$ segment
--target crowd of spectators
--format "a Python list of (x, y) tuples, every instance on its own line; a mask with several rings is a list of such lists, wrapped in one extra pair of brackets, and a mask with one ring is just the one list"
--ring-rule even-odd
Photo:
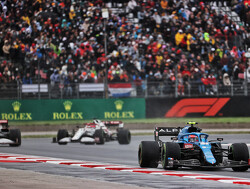
[[(244, 73), (247, 63), (245, 52), (250, 46), (249, 32), (250, 28), (249, 21), (243, 16), (246, 22), (238, 23), (233, 22), (228, 16), (216, 11), (211, 5), (209, 1), (193, 0), (134, 0), (126, 1), (92, 0), (87, 1), (73, 0), (1, 0), (0, 31), (0, 83), (22, 83), (29, 84), (37, 82), (39, 76), (42, 83), (49, 83), (53, 86), (65, 87), (68, 94), (72, 94), (72, 86), (76, 83), (86, 82), (91, 83), (103, 82), (106, 75), (109, 82), (134, 82), (137, 87), (144, 89), (144, 81), (158, 83), (162, 85), (153, 85), (154, 91), (161, 87), (167, 92), (178, 79), (178, 91), (180, 95), (185, 93), (191, 82), (197, 84), (199, 93), (214, 93), (218, 82), (226, 86), (230, 86), (230, 79), (238, 80), (240, 73)], [(110, 17), (105, 20), (102, 16), (102, 8), (108, 8)], [(246, 2), (244, 11), (249, 11), (249, 6)], [(105, 34), (107, 43), (105, 48)], [(113, 6), (119, 6), (115, 10)], [(234, 4), (234, 9), (238, 5)]]
[(246, 23), (246, 24), (250, 24), (250, 7), (249, 9), (250, 1), (248, 0), (234, 0), (231, 2), (232, 10), (234, 11), (238, 14), (241, 20), (242, 21)]

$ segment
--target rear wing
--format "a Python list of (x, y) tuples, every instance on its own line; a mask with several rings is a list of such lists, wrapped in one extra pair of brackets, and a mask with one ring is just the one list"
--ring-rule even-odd
[(0, 124), (8, 124), (8, 120), (0, 120)]
[(123, 128), (124, 124), (122, 121), (103, 121), (104, 125), (108, 127), (116, 127)]
[(155, 127), (154, 134), (155, 140), (157, 141), (159, 140), (159, 136), (178, 136), (178, 135), (182, 128), (180, 127)]
[(8, 126), (8, 120), (0, 120), (0, 125), (4, 125)]

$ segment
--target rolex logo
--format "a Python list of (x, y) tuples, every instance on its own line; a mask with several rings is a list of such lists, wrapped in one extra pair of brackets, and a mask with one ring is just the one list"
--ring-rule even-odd
[(12, 103), (13, 108), (15, 112), (18, 112), (20, 110), (21, 104), (20, 102), (16, 101)]
[(62, 104), (64, 104), (64, 107), (66, 111), (70, 111), (72, 106), (72, 102), (68, 101), (66, 101)]
[(121, 109), (122, 111), (123, 105), (124, 102), (120, 100), (118, 100), (114, 102), (115, 106), (116, 106), (116, 110), (120, 111)]

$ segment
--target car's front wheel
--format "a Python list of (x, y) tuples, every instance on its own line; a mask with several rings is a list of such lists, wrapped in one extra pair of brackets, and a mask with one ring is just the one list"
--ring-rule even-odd
[(19, 129), (10, 129), (9, 135), (9, 139), (13, 141), (14, 142), (15, 142), (14, 144), (10, 144), (10, 146), (15, 147), (20, 146), (21, 144), (21, 133)]
[(164, 169), (178, 169), (178, 166), (174, 165), (175, 164), (171, 165), (170, 166), (170, 162), (169, 158), (172, 158), (172, 162), (173, 164), (174, 160), (180, 160), (181, 158), (181, 151), (180, 147), (178, 143), (166, 142), (167, 143), (163, 143), (161, 154), (162, 165)]
[[(249, 156), (249, 151), (247, 145), (244, 143), (235, 143), (231, 145), (229, 149), (229, 154), (228, 159), (236, 161), (243, 161), (248, 162)], [(248, 166), (244, 166), (242, 167), (232, 167), (233, 170), (239, 172), (243, 172), (248, 170)]]
[(64, 138), (69, 136), (68, 131), (65, 129), (62, 129), (58, 130), (57, 136), (57, 140), (59, 145), (65, 145), (68, 143), (66, 142), (61, 142), (60, 140)]
[(97, 142), (95, 143), (98, 144), (104, 144), (105, 143), (105, 139), (104, 132), (102, 129), (97, 129), (94, 134), (94, 137)]

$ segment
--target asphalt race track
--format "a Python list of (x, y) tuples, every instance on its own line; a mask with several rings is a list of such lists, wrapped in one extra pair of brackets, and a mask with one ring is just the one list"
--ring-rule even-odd
[[(143, 140), (153, 140), (153, 136), (133, 136), (130, 145), (119, 145), (117, 141), (108, 142), (103, 145), (87, 145), (76, 143), (71, 143), (67, 145), (59, 145), (56, 143), (51, 143), (52, 139), (47, 138), (31, 139), (23, 139), (21, 147), (10, 147), (4, 145), (0, 147), (0, 168), (15, 169), (32, 171), (54, 175), (61, 175), (107, 182), (124, 184), (126, 186), (157, 188), (245, 188), (250, 188), (250, 169), (246, 172), (233, 172), (232, 169), (206, 170), (183, 168), (176, 171), (171, 170), (167, 171), (161, 168), (161, 164), (157, 169), (140, 169), (137, 162), (137, 152), (139, 143)], [(211, 135), (209, 139), (215, 139), (218, 137), (224, 137), (223, 143), (231, 143), (242, 142), (250, 144), (250, 134), (242, 134), (238, 135), (234, 134), (232, 135)], [(41, 163), (34, 163), (34, 161), (39, 162)], [(170, 140), (169, 137), (165, 139)]]

